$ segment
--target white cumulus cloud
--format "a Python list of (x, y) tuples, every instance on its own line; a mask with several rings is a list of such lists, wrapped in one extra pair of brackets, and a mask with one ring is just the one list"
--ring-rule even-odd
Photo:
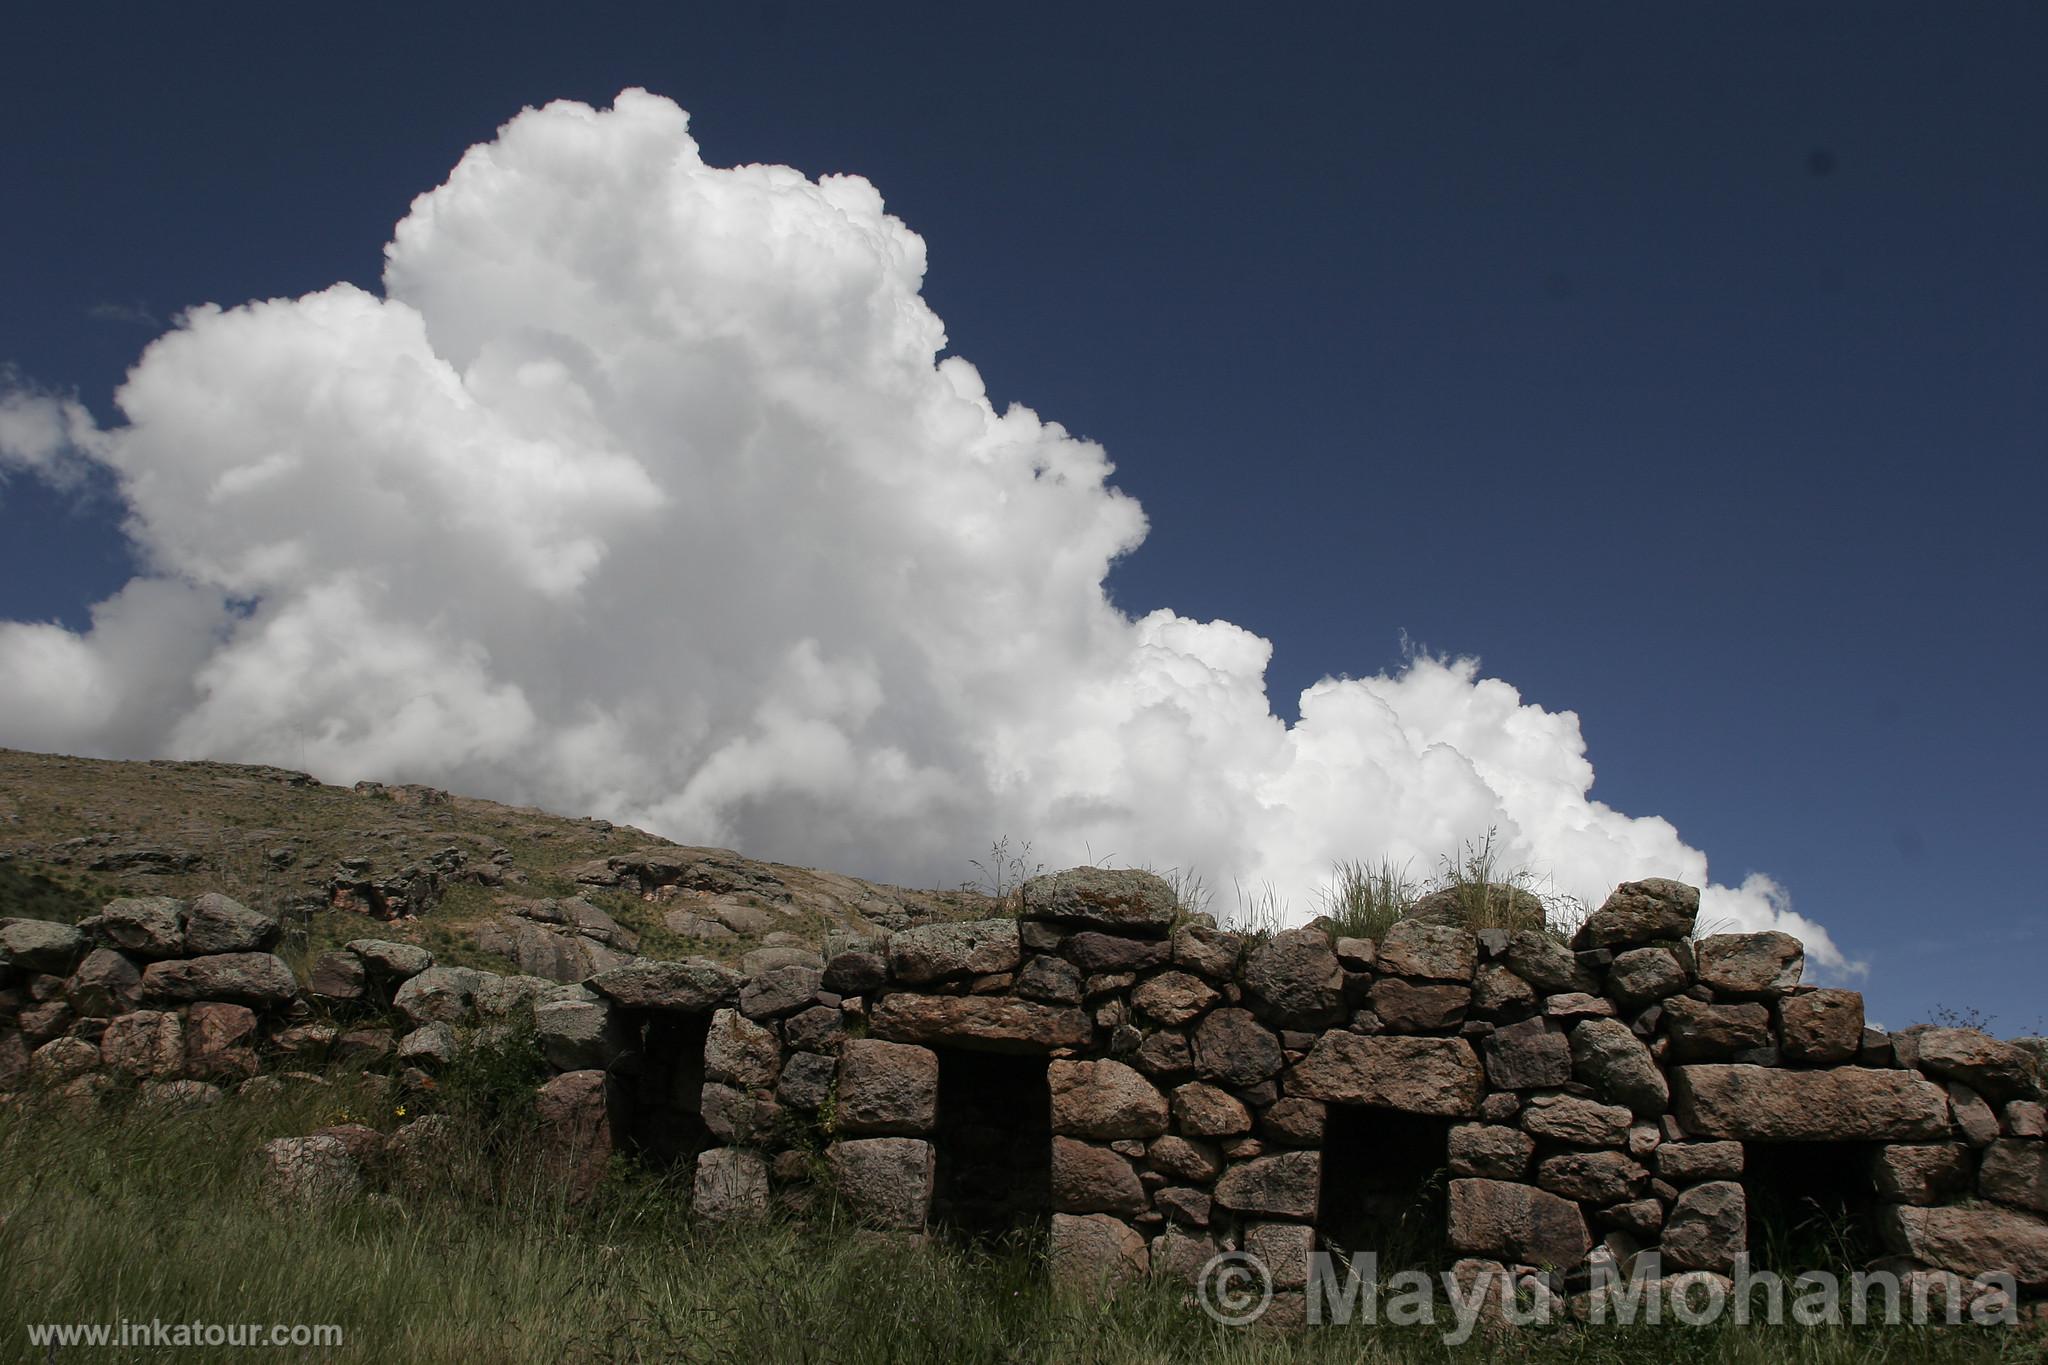
[[(1021, 405), (997, 409), (920, 294), (926, 248), (861, 177), (706, 164), (675, 103), (628, 90), (606, 111), (566, 102), (522, 113), (413, 205), (388, 246), (382, 295), (341, 284), (300, 298), (194, 309), (148, 348), (116, 396), (125, 423), (99, 432), (74, 403), (14, 387), (0, 403), (0, 453), (39, 472), (88, 457), (115, 473), (146, 574), (97, 609), (90, 630), (0, 623), (0, 743), (110, 754), (204, 756), (303, 765), (330, 779), (419, 780), (643, 824), (670, 836), (921, 883), (953, 881), (996, 833), (1027, 839), (1051, 866), (1095, 856), (1200, 870), (1212, 885), (1270, 886), (1304, 919), (1336, 859), (1386, 854), (1422, 866), (1493, 827), (1506, 860), (1543, 869), (1563, 891), (1596, 901), (1617, 881), (1652, 874), (1710, 884), (1706, 859), (1662, 819), (1628, 817), (1596, 801), (1577, 717), (1532, 706), (1469, 660), (1414, 659), (1392, 675), (1317, 683), (1291, 727), (1273, 713), (1263, 683), (1271, 646), (1246, 628), (1159, 611), (1131, 620), (1106, 598), (1107, 571), (1145, 537), (1143, 510), (1112, 485), (1106, 452)], [(1823, 928), (1794, 914), (1777, 884), (1755, 876), (1708, 889), (1705, 916), (1723, 925), (1799, 931), (1822, 963), (1846, 965)]]

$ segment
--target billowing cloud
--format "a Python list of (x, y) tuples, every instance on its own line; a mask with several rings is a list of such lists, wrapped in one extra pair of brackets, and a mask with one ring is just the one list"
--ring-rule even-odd
[[(83, 453), (116, 473), (146, 576), (100, 607), (90, 630), (0, 625), (0, 743), (103, 753), (217, 757), (305, 766), (330, 779), (418, 780), (639, 823), (676, 838), (928, 884), (959, 880), (967, 858), (1006, 832), (1053, 866), (1094, 856), (1199, 870), (1213, 886), (1271, 887), (1303, 919), (1336, 859), (1387, 855), (1422, 867), (1493, 826), (1506, 859), (1546, 871), (1560, 890), (1596, 901), (1616, 881), (1652, 873), (1708, 883), (1707, 860), (1662, 819), (1626, 817), (1597, 802), (1576, 716), (1539, 709), (1468, 660), (1414, 659), (1393, 675), (1317, 683), (1291, 727), (1273, 714), (1263, 683), (1271, 646), (1237, 624), (1118, 612), (1103, 591), (1108, 571), (1147, 531), (1101, 448), (1020, 405), (997, 409), (920, 294), (926, 248), (863, 178), (706, 164), (670, 101), (629, 90), (607, 111), (565, 102), (521, 114), (413, 205), (389, 244), (382, 296), (342, 284), (304, 297), (193, 310), (148, 348), (116, 397), (126, 424), (98, 432), (63, 400), (19, 393), (0, 406), (0, 442), (15, 462), (45, 470)], [(1793, 914), (1776, 884), (1755, 877), (1709, 891), (1706, 916), (1729, 926), (1794, 928), (1824, 962), (1842, 963), (1824, 929)]]

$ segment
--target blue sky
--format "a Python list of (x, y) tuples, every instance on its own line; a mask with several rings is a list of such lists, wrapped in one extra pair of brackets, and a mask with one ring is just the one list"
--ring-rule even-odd
[[(1482, 663), (1545, 710), (1577, 712), (1602, 803), (1668, 819), (1728, 885), (1762, 871), (1867, 968), (1872, 1014), (1896, 1025), (1974, 1004), (2010, 1033), (2042, 1027), (2043, 895), (2032, 865), (2043, 817), (2043, 458), (2048, 455), (2048, 185), (2041, 173), (2048, 13), (2028, 5), (1362, 7), (1342, 20), (1175, 7), (721, 7), (350, 8), (345, 18), (233, 5), (192, 12), (85, 4), (14, 17), (0, 224), (0, 359), (44, 392), (73, 393), (107, 426), (121, 375), (184, 308), (378, 283), (394, 221), (520, 108), (566, 97), (601, 107), (634, 84), (680, 103), (710, 165), (758, 162), (865, 176), (930, 251), (922, 295), (999, 406), (1015, 400), (1104, 447), (1150, 530), (1107, 580), (1118, 607), (1234, 622), (1274, 644), (1266, 685), (1282, 719), (1317, 678), (1398, 669), (1405, 640)], [(0, 488), (0, 619), (87, 626), (89, 609), (136, 573), (111, 477), (57, 490), (17, 469)]]

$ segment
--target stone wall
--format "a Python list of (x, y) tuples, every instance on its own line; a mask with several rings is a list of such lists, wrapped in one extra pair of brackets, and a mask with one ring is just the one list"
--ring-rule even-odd
[[(1806, 986), (1799, 942), (1780, 933), (1693, 936), (1698, 892), (1667, 880), (1624, 884), (1567, 945), (1537, 931), (1469, 933), (1453, 924), (1408, 919), (1374, 942), (1333, 936), (1322, 923), (1251, 939), (1181, 913), (1166, 885), (1144, 872), (1078, 869), (1028, 882), (1017, 918), (933, 924), (758, 958), (747, 976), (708, 960), (625, 960), (572, 985), (434, 966), (424, 950), (365, 939), (317, 963), (309, 996), (266, 950), (275, 927), (226, 900), (117, 902), (78, 931), (24, 921), (0, 922), (0, 1090), (33, 1080), (88, 1088), (115, 1072), (158, 1086), (213, 1086), (317, 1047), (431, 1073), (482, 1027), (528, 1013), (555, 1075), (540, 1096), (566, 1181), (587, 1187), (615, 1148), (657, 1161), (692, 1161), (699, 1214), (742, 1218), (828, 1190), (867, 1223), (904, 1232), (1040, 1230), (1055, 1273), (1080, 1280), (1194, 1272), (1219, 1250), (1252, 1249), (1274, 1266), (1282, 1294), (1298, 1289), (1310, 1250), (1377, 1217), (1376, 1162), (1443, 1172), (1430, 1194), (1444, 1253), (1578, 1288), (1594, 1262), (1656, 1249), (1668, 1271), (1726, 1273), (1749, 1244), (1753, 1199), (1783, 1196), (1780, 1154), (1816, 1155), (1896, 1267), (2010, 1273), (2031, 1297), (2048, 1292), (2048, 1161), (2039, 1040), (2004, 1043), (1968, 1029), (1867, 1027), (1857, 993)], [(404, 1028), (347, 1027), (348, 1011), (395, 1012)]]

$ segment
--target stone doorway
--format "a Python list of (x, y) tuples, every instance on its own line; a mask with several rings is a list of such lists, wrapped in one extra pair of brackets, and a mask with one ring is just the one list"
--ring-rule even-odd
[(1822, 1142), (1746, 1143), (1744, 1147), (1742, 1183), (1747, 1203), (1747, 1247), (1752, 1268), (1781, 1270), (1862, 1269), (1885, 1251), (1873, 1217), (1879, 1201), (1872, 1175), (1875, 1144)]
[(989, 1242), (1013, 1236), (1032, 1244), (1042, 1237), (1050, 1215), (1051, 1105), (1046, 1057), (942, 1048), (934, 1048), (939, 1061), (938, 1107), (932, 1138), (936, 1157), (936, 1175), (930, 1222), (962, 1240)]
[(1447, 1240), (1448, 1144), (1452, 1120), (1375, 1107), (1332, 1104), (1327, 1109), (1316, 1228), (1321, 1246), (1342, 1258), (1356, 1259), (1370, 1252), (1377, 1260), (1382, 1276), (1409, 1267), (1439, 1267), (1450, 1263)]
[(705, 1149), (716, 1145), (702, 1118), (701, 1099), (705, 1076), (704, 1054), (709, 1030), (709, 1015), (650, 1013), (642, 1027), (637, 1072), (623, 1078), (628, 1097), (628, 1134), (630, 1148), (641, 1163), (660, 1170), (688, 1160)]

